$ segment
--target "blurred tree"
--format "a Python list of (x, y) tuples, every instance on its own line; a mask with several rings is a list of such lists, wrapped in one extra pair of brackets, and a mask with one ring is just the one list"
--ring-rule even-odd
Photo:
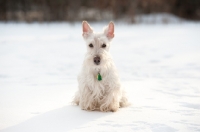
[(6, 6), (6, 0), (0, 0), (0, 20), (6, 20), (6, 11), (7, 13)]

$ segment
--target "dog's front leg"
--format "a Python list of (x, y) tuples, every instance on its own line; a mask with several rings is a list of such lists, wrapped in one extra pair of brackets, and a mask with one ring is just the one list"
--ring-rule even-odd
[(115, 89), (108, 91), (105, 96), (103, 100), (102, 99), (102, 103), (100, 107), (100, 111), (106, 112), (109, 111), (115, 112), (119, 109), (120, 93), (120, 88), (115, 88)]
[(87, 86), (85, 86), (81, 88), (80, 93), (81, 91), (80, 96), (80, 104), (79, 104), (81, 108), (81, 109), (86, 110), (95, 110), (96, 109), (96, 105), (94, 97), (93, 97), (91, 89)]

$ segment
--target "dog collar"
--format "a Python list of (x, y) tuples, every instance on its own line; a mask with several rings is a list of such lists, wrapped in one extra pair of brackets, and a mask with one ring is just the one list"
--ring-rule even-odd
[(101, 77), (100, 73), (98, 73), (97, 78), (98, 81), (101, 81), (102, 79), (102, 75)]

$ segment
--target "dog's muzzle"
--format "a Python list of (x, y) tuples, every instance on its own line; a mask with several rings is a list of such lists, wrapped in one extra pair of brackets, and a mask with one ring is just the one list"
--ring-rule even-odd
[(94, 63), (97, 65), (101, 64), (100, 63), (100, 57), (99, 56), (95, 56), (94, 59)]

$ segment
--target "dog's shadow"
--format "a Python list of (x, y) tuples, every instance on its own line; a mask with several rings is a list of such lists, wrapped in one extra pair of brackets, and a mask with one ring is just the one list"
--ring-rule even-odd
[(85, 111), (80, 109), (80, 107), (74, 106), (67, 106), (65, 107), (47, 112), (43, 114), (36, 116), (24, 122), (19, 124), (5, 129), (0, 132), (64, 132), (77, 128), (82, 125), (84, 125), (84, 124), (104, 116), (107, 116), (113, 113), (109, 112), (106, 113), (104, 112), (92, 111)]

